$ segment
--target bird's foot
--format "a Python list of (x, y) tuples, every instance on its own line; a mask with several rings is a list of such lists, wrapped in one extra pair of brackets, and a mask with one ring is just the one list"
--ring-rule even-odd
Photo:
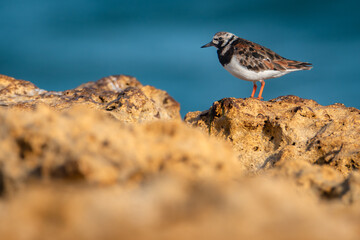
[(262, 97), (258, 97), (250, 96), (249, 98), (253, 99), (262, 100), (264, 98)]

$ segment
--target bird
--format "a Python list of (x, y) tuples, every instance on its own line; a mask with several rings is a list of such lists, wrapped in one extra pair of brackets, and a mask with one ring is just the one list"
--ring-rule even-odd
[(210, 42), (200, 47), (205, 48), (213, 46), (217, 49), (218, 58), (223, 67), (234, 76), (240, 79), (253, 82), (253, 88), (251, 98), (254, 98), (257, 87), (257, 82), (261, 82), (261, 87), (257, 99), (263, 99), (262, 95), (265, 84), (265, 80), (282, 76), (291, 72), (302, 70), (309, 70), (313, 67), (311, 63), (286, 59), (268, 48), (261, 45), (239, 37), (229, 32), (217, 32), (213, 37), (211, 42)]

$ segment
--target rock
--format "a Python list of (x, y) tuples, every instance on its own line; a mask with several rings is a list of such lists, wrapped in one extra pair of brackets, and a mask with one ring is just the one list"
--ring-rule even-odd
[[(360, 111), (354, 108), (348, 108), (340, 104), (336, 104), (328, 106), (322, 106), (312, 100), (308, 100), (293, 96), (286, 96), (265, 102), (250, 98), (246, 99), (225, 98), (214, 103), (208, 111), (188, 113), (185, 117), (185, 121), (189, 124), (200, 128), (214, 136), (218, 136), (230, 142), (238, 153), (239, 159), (248, 169), (253, 170), (265, 169), (271, 167), (284, 158), (302, 159), (318, 165), (328, 165), (337, 170), (345, 176), (349, 174), (354, 170), (358, 170), (360, 165)], [(286, 150), (288, 155), (283, 156)]]
[(158, 121), (140, 125), (119, 124), (117, 120), (109, 118), (103, 111), (87, 109), (82, 106), (59, 112), (44, 106), (39, 106), (33, 111), (27, 112), (15, 110), (0, 109), (0, 144), (3, 148), (0, 152), (0, 172), (2, 187), (0, 191), (4, 194), (11, 194), (31, 180), (40, 180), (45, 181), (64, 180), (72, 182), (85, 182), (91, 184), (118, 184), (125, 185), (142, 183), (145, 179), (158, 174), (180, 175), (185, 178), (210, 178), (216, 174), (218, 179), (228, 179), (241, 174), (241, 166), (237, 165), (236, 157), (229, 145), (222, 143), (215, 139), (210, 139), (200, 131), (189, 127), (180, 121)]
[(95, 82), (88, 82), (74, 89), (61, 92), (48, 91), (37, 88), (34, 84), (2, 75), (0, 75), (0, 106), (11, 108), (31, 109), (40, 104), (44, 104), (52, 107), (58, 110), (63, 110), (79, 104), (84, 105), (88, 108), (99, 109), (107, 112), (119, 120), (126, 122), (137, 122), (150, 121), (158, 119), (180, 119), (180, 105), (170, 96), (165, 92), (150, 86), (144, 86), (138, 81), (132, 77), (121, 75), (111, 76), (103, 78)]
[(213, 136), (227, 140), (237, 152), (239, 161), (248, 171), (258, 174), (269, 169), (276, 176), (281, 175), (296, 181), (300, 185), (313, 190), (321, 197), (343, 199), (349, 203), (350, 188), (348, 183), (352, 173), (359, 170), (360, 162), (360, 111), (354, 108), (348, 108), (341, 104), (336, 104), (328, 106), (322, 106), (312, 100), (308, 100), (293, 96), (286, 96), (267, 101), (259, 101), (255, 99), (244, 99), (226, 98), (216, 102), (209, 110), (202, 112), (192, 112), (185, 115), (185, 120), (189, 125), (199, 128)]
[(5, 239), (71, 239), (75, 236), (77, 240), (109, 239), (191, 239), (195, 236), (199, 239), (300, 239), (324, 239), (335, 240), (339, 239), (354, 240), (358, 238), (360, 214), (359, 208), (342, 208), (338, 206), (321, 204), (297, 192), (295, 188), (287, 182), (279, 179), (259, 177), (244, 179), (236, 183), (219, 184), (214, 181), (202, 181), (163, 176), (157, 179), (148, 179), (136, 189), (124, 189), (117, 185), (110, 187), (85, 187), (74, 184), (66, 186), (62, 184), (38, 184), (18, 193), (4, 202), (0, 202), (0, 238)]

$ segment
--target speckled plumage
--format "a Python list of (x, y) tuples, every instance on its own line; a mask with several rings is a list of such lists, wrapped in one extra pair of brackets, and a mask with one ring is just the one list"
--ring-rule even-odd
[(263, 84), (258, 98), (261, 99), (262, 90), (265, 84), (263, 80), (279, 77), (291, 72), (301, 70), (309, 70), (312, 68), (311, 63), (290, 60), (282, 57), (273, 51), (256, 43), (240, 38), (231, 33), (225, 32), (217, 32), (214, 36), (211, 42), (201, 47), (203, 48), (213, 46), (217, 48), (218, 57), (220, 62), (226, 70), (227, 69), (234, 76), (241, 79), (254, 82), (254, 86), (252, 98), (256, 89), (256, 82), (259, 81)]

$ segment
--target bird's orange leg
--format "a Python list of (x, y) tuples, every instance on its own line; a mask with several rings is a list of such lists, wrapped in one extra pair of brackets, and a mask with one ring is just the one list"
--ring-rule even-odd
[(266, 83), (262, 80), (259, 82), (261, 82), (261, 86), (259, 94), (257, 98), (258, 99), (260, 100), (263, 99), (262, 96), (263, 91), (265, 84)]
[(253, 82), (253, 90), (251, 96), (251, 98), (255, 98), (254, 97), (257, 87), (256, 82)]

